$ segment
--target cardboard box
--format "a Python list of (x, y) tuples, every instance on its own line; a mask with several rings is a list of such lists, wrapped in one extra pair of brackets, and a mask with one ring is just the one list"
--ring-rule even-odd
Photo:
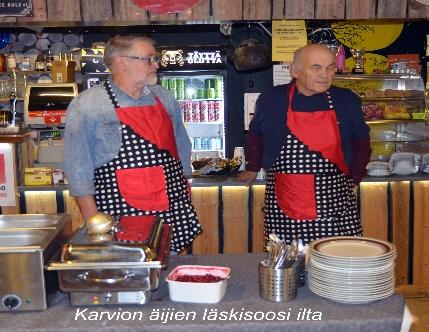
[(36, 168), (25, 168), (24, 175), (24, 181), (25, 185), (31, 186), (32, 185), (51, 185), (52, 183), (52, 169), (48, 167), (38, 167)]
[(83, 48), (81, 51), (81, 70), (82, 74), (91, 73), (105, 73), (110, 71), (106, 66), (104, 62), (104, 48)]
[(52, 62), (52, 81), (55, 83), (70, 83), (75, 82), (75, 69), (76, 65), (75, 61), (67, 60), (69, 61), (56, 60)]

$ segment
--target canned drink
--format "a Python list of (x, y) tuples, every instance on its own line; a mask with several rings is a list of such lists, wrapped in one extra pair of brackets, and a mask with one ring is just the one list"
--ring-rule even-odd
[(214, 88), (214, 79), (205, 79), (204, 84), (205, 82), (205, 87), (206, 89), (213, 88)]
[(216, 137), (211, 137), (210, 140), (210, 145), (212, 150), (219, 150), (217, 144), (217, 142)]
[(201, 150), (201, 137), (194, 137), (193, 140), (193, 146), (194, 150)]
[(216, 122), (220, 120), (221, 106), (221, 101), (214, 101), (214, 119), (215, 119), (214, 121)]
[(190, 122), (192, 118), (192, 108), (193, 104), (191, 100), (187, 100), (182, 102), (183, 106), (184, 104), (183, 111), (183, 118), (184, 122)]
[(208, 101), (208, 119), (207, 117), (208, 122), (214, 122), (215, 120), (215, 112), (214, 101), (210, 100), (212, 101)]
[(165, 89), (169, 89), (169, 80), (167, 78), (163, 77), (162, 77), (160, 81), (161, 81), (161, 86), (165, 88)]
[(206, 89), (198, 89), (197, 92), (197, 98), (200, 99), (205, 99), (207, 98)]
[(211, 149), (210, 144), (210, 138), (208, 137), (201, 137), (201, 150), (209, 150)]
[(214, 79), (215, 97), (217, 99), (221, 99), (223, 95), (223, 79), (220, 77), (218, 77)]
[(221, 150), (223, 149), (222, 142), (222, 138), (218, 137), (216, 137), (216, 150)]
[(182, 78), (177, 78), (176, 81), (176, 97), (178, 100), (182, 100), (185, 99), (185, 80)]
[(207, 100), (208, 99), (215, 99), (216, 94), (215, 92), (215, 88), (210, 88), (206, 89)]
[(200, 105), (199, 101), (193, 101), (192, 104), (192, 114), (191, 119), (192, 117), (192, 122), (196, 122), (196, 123), (200, 122)]
[(199, 108), (200, 106), (200, 122), (207, 122), (208, 120), (208, 102), (204, 100), (199, 102), (200, 103)]

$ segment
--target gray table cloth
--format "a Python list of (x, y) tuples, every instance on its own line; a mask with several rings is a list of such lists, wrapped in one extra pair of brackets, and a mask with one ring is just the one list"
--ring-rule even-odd
[[(215, 332), (220, 331), (273, 332), (277, 331), (300, 332), (323, 331), (396, 332), (400, 332), (405, 303), (402, 296), (394, 295), (386, 299), (367, 304), (354, 305), (336, 303), (314, 294), (305, 286), (298, 289), (297, 298), (289, 302), (270, 302), (259, 297), (258, 287), (258, 263), (266, 256), (259, 254), (226, 254), (210, 256), (196, 255), (171, 257), (167, 271), (163, 271), (159, 289), (153, 293), (152, 301), (144, 305), (121, 305), (76, 307), (69, 305), (67, 294), (59, 293), (46, 311), (0, 313), (0, 331), (104, 331), (169, 331), (173, 332), (206, 331)], [(198, 304), (171, 302), (168, 295), (168, 286), (164, 279), (168, 272), (178, 265), (184, 264), (231, 266), (231, 275), (226, 294), (222, 301), (216, 304)]]

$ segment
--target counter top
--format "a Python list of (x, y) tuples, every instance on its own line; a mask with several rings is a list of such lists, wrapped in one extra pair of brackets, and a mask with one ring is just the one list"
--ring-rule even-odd
[[(168, 270), (162, 272), (159, 290), (153, 293), (152, 301), (142, 306), (126, 305), (74, 307), (69, 305), (66, 294), (58, 293), (55, 300), (47, 310), (39, 312), (26, 312), (0, 313), (0, 330), (17, 332), (28, 331), (168, 331), (176, 332), (203, 331), (244, 331), (248, 332), (275, 331), (301, 332), (322, 331), (338, 332), (359, 331), (371, 331), (396, 332), (400, 331), (405, 304), (402, 296), (394, 295), (386, 299), (367, 304), (356, 305), (335, 303), (314, 294), (305, 286), (298, 289), (297, 298), (289, 302), (272, 302), (261, 299), (258, 294), (258, 281), (257, 268), (259, 261), (265, 258), (264, 254), (227, 254), (208, 256), (199, 255), (179, 256), (171, 256)], [(176, 266), (184, 264), (231, 266), (231, 274), (226, 295), (219, 304), (197, 304), (173, 302), (169, 300), (167, 284), (164, 280), (167, 273)]]

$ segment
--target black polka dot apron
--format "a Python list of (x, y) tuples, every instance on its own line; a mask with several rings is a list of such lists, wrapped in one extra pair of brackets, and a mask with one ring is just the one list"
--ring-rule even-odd
[(326, 93), (331, 109), (312, 112), (300, 112), (292, 110), (292, 101), (296, 87), (292, 85), (289, 91), (289, 106), (287, 114), (287, 135), (279, 156), (271, 168), (267, 171), (265, 201), (265, 241), (267, 242), (270, 233), (274, 233), (289, 243), (295, 238), (299, 238), (306, 244), (316, 239), (331, 236), (362, 236), (362, 231), (353, 190), (354, 184), (349, 175), (349, 170), (344, 158), (341, 146), (341, 140), (335, 112), (329, 91)]
[(190, 244), (201, 229), (197, 216), (191, 201), (188, 182), (183, 173), (183, 169), (178, 154), (174, 136), (174, 129), (170, 118), (159, 99), (155, 95), (156, 105), (129, 107), (120, 107), (113, 93), (109, 83), (105, 81), (104, 85), (111, 99), (122, 127), (122, 143), (117, 156), (110, 161), (95, 170), (95, 199), (99, 211), (108, 213), (116, 217), (125, 216), (158, 216), (171, 226), (172, 234), (171, 250), (180, 251)]

